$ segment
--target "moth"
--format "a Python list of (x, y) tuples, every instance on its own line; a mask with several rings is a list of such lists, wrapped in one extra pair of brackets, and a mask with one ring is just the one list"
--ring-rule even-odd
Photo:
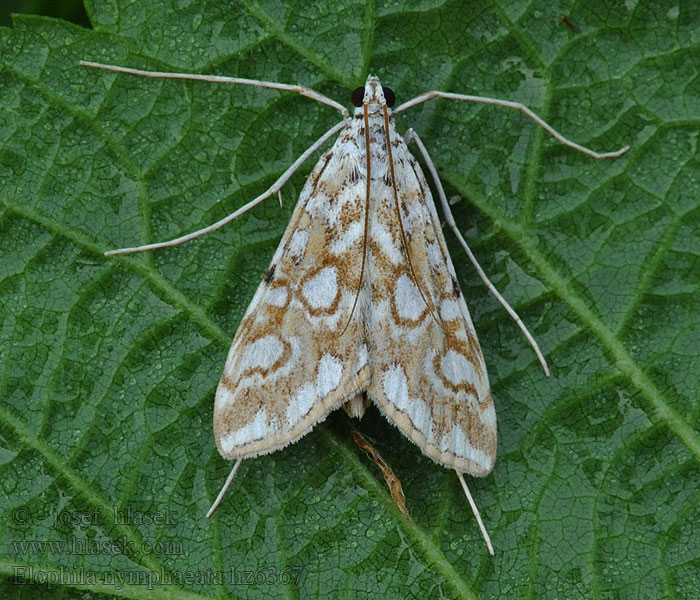
[(393, 109), (395, 94), (372, 75), (352, 93), (353, 114), (334, 101), (304, 87), (234, 78), (151, 72), (86, 62), (90, 66), (149, 76), (241, 83), (294, 91), (339, 109), (344, 118), (306, 151), (265, 193), (215, 224), (174, 240), (107, 252), (114, 255), (175, 245), (219, 227), (279, 190), (299, 165), (330, 137), (340, 132), (333, 146), (322, 155), (306, 181), (289, 224), (234, 337), (215, 396), (214, 435), (220, 456), (237, 462), (208, 514), (216, 508), (242, 460), (278, 450), (306, 435), (332, 411), (344, 406), (349, 415), (361, 418), (370, 402), (429, 458), (457, 474), (492, 555), (493, 548), (462, 474), (485, 476), (494, 468), (497, 444), (496, 417), (483, 354), (449, 254), (432, 195), (420, 165), (406, 145), (414, 140), (433, 178), (447, 224), (456, 235), (483, 280), (523, 330), (548, 375), (547, 362), (519, 317), (489, 282), (457, 228), (432, 161), (416, 132), (410, 130), (402, 137), (395, 128), (393, 114), (435, 97), (497, 104), (521, 110), (565, 144), (598, 158), (621, 155), (627, 147), (612, 153), (596, 153), (565, 139), (523, 105), (506, 101), (433, 91), (423, 94)]

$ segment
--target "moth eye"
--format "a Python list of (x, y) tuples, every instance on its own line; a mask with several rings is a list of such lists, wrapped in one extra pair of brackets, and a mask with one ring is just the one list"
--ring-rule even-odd
[(364, 87), (358, 87), (352, 92), (351, 97), (351, 101), (354, 106), (359, 107), (363, 105), (364, 95)]
[(394, 91), (390, 88), (386, 87), (383, 87), (384, 96), (388, 107), (393, 107), (395, 103), (395, 95)]

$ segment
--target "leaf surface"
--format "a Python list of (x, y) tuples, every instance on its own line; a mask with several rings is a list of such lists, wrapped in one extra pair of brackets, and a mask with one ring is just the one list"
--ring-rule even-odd
[[(698, 276), (700, 269), (698, 144), (700, 11), (694, 3), (557, 4), (576, 29), (558, 19), (551, 3), (462, 2), (131, 2), (87, 2), (94, 31), (42, 17), (15, 17), (13, 29), (0, 29), (0, 324), (0, 459), (3, 597), (62, 597), (193, 598), (383, 597), (392, 598), (696, 598), (700, 596), (700, 445)], [(454, 474), (435, 465), (372, 409), (359, 426), (401, 480), (412, 521), (401, 517), (378, 470), (354, 444), (342, 415), (334, 415), (294, 446), (244, 463), (227, 497), (211, 519), (203, 518), (230, 468), (216, 453), (211, 430), (213, 395), (232, 335), (276, 248), (312, 160), (283, 188), (283, 208), (272, 198), (223, 229), (182, 246), (134, 256), (104, 258), (104, 250), (172, 238), (215, 221), (264, 191), (338, 117), (331, 109), (294, 94), (243, 87), (140, 78), (80, 68), (81, 59), (159, 70), (213, 73), (307, 85), (349, 106), (349, 92), (373, 72), (403, 101), (431, 88), (521, 101), (574, 141), (603, 151), (632, 146), (620, 159), (598, 161), (562, 146), (515, 110), (434, 99), (397, 116), (398, 128), (418, 130), (443, 178), (457, 221), (484, 268), (536, 337), (551, 364), (552, 378), (545, 378), (519, 330), (482, 284), (450, 235), (451, 252), (484, 350), (499, 421), (499, 458), (491, 476), (469, 482), (497, 552), (490, 559)]]

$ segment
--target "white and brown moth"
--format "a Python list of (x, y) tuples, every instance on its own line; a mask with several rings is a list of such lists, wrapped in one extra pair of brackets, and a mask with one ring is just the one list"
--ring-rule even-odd
[[(275, 451), (301, 438), (340, 406), (352, 416), (361, 418), (369, 401), (429, 458), (457, 473), (491, 553), (493, 549), (462, 474), (484, 476), (492, 470), (496, 456), (496, 417), (482, 352), (449, 254), (429, 187), (420, 166), (406, 145), (414, 139), (433, 177), (446, 220), (488, 286), (526, 334), (547, 374), (547, 363), (523, 323), (484, 275), (456, 226), (435, 169), (421, 141), (411, 129), (402, 137), (395, 129), (392, 111), (394, 93), (372, 76), (351, 95), (355, 109), (351, 116), (344, 107), (312, 90), (298, 86), (214, 76), (149, 72), (93, 63), (81, 64), (154, 77), (171, 77), (247, 84), (295, 91), (339, 109), (345, 118), (317, 141), (266, 192), (226, 218), (206, 228), (170, 241), (112, 251), (105, 254), (125, 253), (173, 245), (218, 228), (280, 189), (301, 163), (337, 131), (341, 131), (333, 147), (324, 153), (308, 177), (283, 238), (235, 334), (216, 394), (214, 410), (214, 436), (221, 456), (237, 462), (208, 515), (214, 510), (243, 459)], [(435, 97), (499, 104), (521, 110), (564, 143), (595, 157), (617, 156), (628, 149), (601, 155), (568, 141), (523, 105), (500, 100), (432, 91), (396, 107), (393, 113)]]

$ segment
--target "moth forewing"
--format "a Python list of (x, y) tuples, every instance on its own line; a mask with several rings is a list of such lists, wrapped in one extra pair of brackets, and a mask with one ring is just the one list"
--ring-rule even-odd
[[(373, 284), (369, 333), (372, 356), (372, 374), (367, 393), (391, 421), (428, 456), (444, 466), (475, 475), (485, 475), (493, 468), (496, 452), (496, 420), (483, 355), (447, 249), (431, 194), (420, 167), (395, 129), (390, 116), (386, 134), (377, 128), (378, 134), (371, 139), (372, 154), (385, 159), (378, 159), (378, 174), (372, 181), (370, 216), (368, 275)], [(393, 161), (393, 182), (381, 174), (387, 171), (389, 155)], [(391, 140), (391, 153), (387, 152), (386, 138)]]
[(331, 149), (322, 156), (304, 185), (298, 203), (269, 268), (236, 332), (216, 395), (214, 414), (214, 429), (217, 446), (225, 458), (247, 457), (273, 451), (298, 439), (333, 410), (363, 391), (370, 376), (363, 322), (350, 316), (360, 282), (363, 239), (361, 202), (364, 197), (363, 181), (359, 173), (359, 149), (352, 149), (350, 128), (346, 128)]

